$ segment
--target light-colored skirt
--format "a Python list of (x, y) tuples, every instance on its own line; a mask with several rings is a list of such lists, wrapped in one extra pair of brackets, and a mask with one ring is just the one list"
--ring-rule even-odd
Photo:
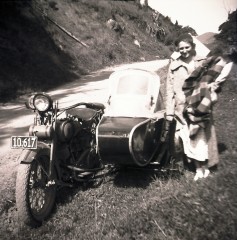
[(194, 138), (190, 139), (188, 125), (184, 125), (178, 122), (177, 123), (177, 127), (178, 131), (176, 132), (183, 142), (184, 152), (188, 158), (194, 159), (200, 161), (206, 161), (208, 158), (208, 143), (207, 141), (205, 129), (201, 128), (199, 130), (195, 136)]

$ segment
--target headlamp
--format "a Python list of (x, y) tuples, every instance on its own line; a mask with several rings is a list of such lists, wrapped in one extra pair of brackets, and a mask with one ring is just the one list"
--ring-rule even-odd
[(35, 95), (34, 94), (33, 100), (33, 104), (35, 108), (36, 109), (41, 112), (44, 112), (48, 110), (52, 107), (52, 100), (50, 96), (44, 93), (39, 93)]

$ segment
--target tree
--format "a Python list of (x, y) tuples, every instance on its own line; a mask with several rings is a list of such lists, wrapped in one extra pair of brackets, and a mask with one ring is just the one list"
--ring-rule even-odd
[(226, 22), (222, 23), (219, 27), (219, 29), (220, 33), (216, 35), (215, 36), (216, 39), (224, 43), (224, 41), (227, 45), (236, 46), (237, 42), (237, 8), (236, 10), (228, 14), (228, 18)]

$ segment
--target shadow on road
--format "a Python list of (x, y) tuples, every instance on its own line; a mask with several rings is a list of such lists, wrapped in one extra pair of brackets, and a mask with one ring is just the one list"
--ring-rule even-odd
[(108, 86), (108, 78), (112, 72), (113, 71), (103, 71), (99, 72), (95, 72), (89, 75), (82, 76), (79, 80), (72, 82), (74, 83), (69, 83), (63, 86), (64, 89), (60, 88), (54, 89), (48, 93), (52, 96), (53, 100), (59, 100), (59, 106), (68, 106), (78, 102), (82, 102), (84, 101), (91, 102), (95, 101), (100, 102), (102, 103), (106, 101)]
[[(89, 75), (82, 76), (82, 77), (74, 82), (67, 84), (52, 90), (47, 93), (52, 96), (53, 100), (59, 101), (59, 107), (63, 107), (68, 106), (74, 104), (78, 102), (99, 102), (104, 103), (106, 100), (107, 94), (108, 78), (112, 71), (102, 71), (98, 72), (95, 72)], [(27, 97), (18, 99), (13, 102), (7, 103), (1, 106), (0, 107), (0, 143), (1, 151), (0, 156), (5, 154), (6, 152), (10, 150), (10, 140), (11, 136), (27, 135), (29, 127), (33, 122), (34, 113), (30, 110), (26, 109), (24, 103), (27, 99)]]

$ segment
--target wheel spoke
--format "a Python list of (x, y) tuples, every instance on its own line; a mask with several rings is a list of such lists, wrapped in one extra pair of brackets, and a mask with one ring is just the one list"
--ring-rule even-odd
[[(50, 214), (52, 210), (53, 206), (55, 202), (56, 190), (56, 184), (49, 184), (49, 171), (50, 161), (49, 157), (50, 153), (48, 148), (41, 149), (37, 149), (37, 153), (33, 152), (29, 152), (28, 156), (32, 157), (32, 153), (35, 156), (33, 162), (30, 158), (30, 164), (20, 164), (18, 168), (16, 186), (16, 203), (18, 212), (18, 216), (21, 221), (28, 225), (33, 226), (39, 226)], [(54, 170), (52, 173), (53, 178), (56, 177), (56, 173)], [(28, 159), (24, 159), (27, 161), (29, 162)]]
[(30, 179), (30, 183), (29, 196), (29, 200), (31, 208), (33, 211), (40, 212), (42, 208), (43, 209), (46, 202), (45, 199), (48, 188), (46, 185), (48, 180), (47, 169), (38, 161), (36, 161), (34, 166), (33, 166), (35, 170), (31, 172)]

